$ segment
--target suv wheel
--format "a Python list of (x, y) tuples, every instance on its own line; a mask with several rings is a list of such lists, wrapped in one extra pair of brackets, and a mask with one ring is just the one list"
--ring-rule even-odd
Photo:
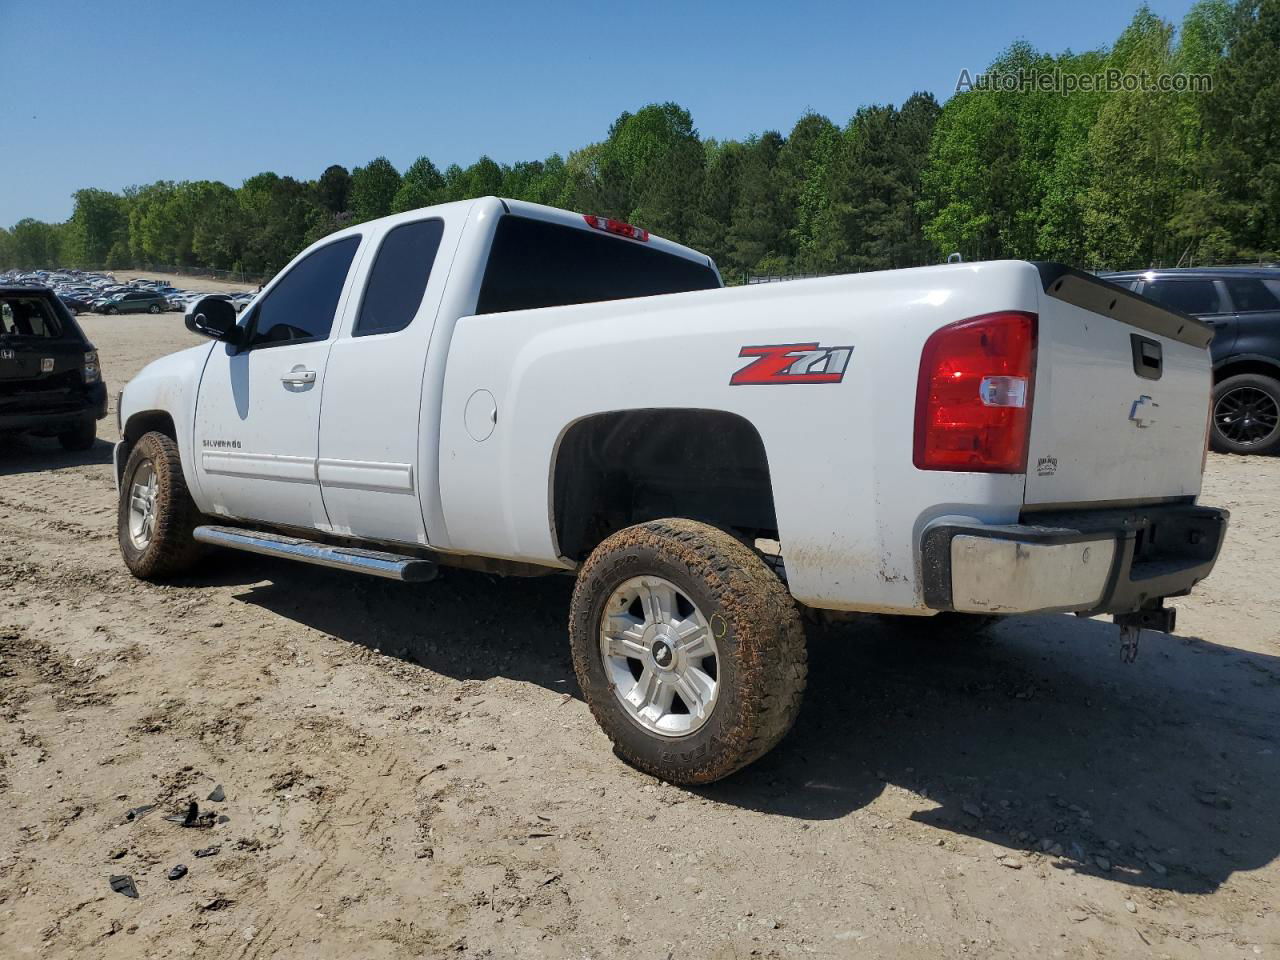
[(92, 420), (85, 420), (72, 429), (59, 434), (58, 439), (63, 448), (69, 451), (85, 451), (91, 448), (96, 441), (96, 422)]
[(590, 709), (622, 759), (641, 770), (676, 784), (704, 784), (723, 778), (759, 758), (781, 740), (796, 719), (807, 677), (805, 638), (797, 609), (785, 586), (755, 553), (723, 530), (690, 520), (666, 519), (622, 529), (599, 545), (581, 568), (573, 594), (569, 627), (576, 675)]
[(1280, 380), (1256, 374), (1241, 374), (1224, 379), (1214, 388), (1211, 434), (1211, 445), (1216, 451), (1240, 454), (1258, 454), (1274, 452), (1280, 445)]
[(123, 473), (118, 508), (118, 539), (124, 563), (134, 575), (143, 579), (158, 579), (186, 572), (199, 558), (202, 550), (191, 534), (201, 515), (189, 494), (181, 468), (178, 447), (173, 439), (158, 432), (149, 432), (138, 440), (131, 452)]

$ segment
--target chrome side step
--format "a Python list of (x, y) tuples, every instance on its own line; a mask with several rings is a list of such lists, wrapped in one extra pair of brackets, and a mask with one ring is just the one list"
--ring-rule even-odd
[(439, 568), (434, 561), (392, 553), (339, 546), (271, 533), (224, 526), (204, 525), (194, 528), (194, 539), (199, 542), (274, 557), (290, 559), (321, 566), (367, 574), (407, 582), (426, 582), (435, 578)]

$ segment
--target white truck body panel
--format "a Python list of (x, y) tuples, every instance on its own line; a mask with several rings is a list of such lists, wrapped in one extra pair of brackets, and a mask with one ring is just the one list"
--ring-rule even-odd
[[(1212, 386), (1211, 363), (1206, 350), (1096, 314), (1081, 307), (1042, 295), (1037, 369), (1028, 462), (1026, 500), (1029, 505), (1128, 501), (1161, 497), (1194, 497), (1200, 493), (1205, 435)], [(1164, 370), (1159, 380), (1142, 380), (1134, 374), (1131, 338), (1134, 334), (1160, 343)]]
[[(1007, 262), (921, 268), (465, 318), (454, 331), (442, 410), (441, 490), (452, 549), (542, 563), (558, 562), (549, 509), (551, 473), (558, 440), (569, 425), (592, 413), (641, 408), (693, 408), (737, 413), (757, 428), (766, 450), (790, 587), (798, 600), (834, 609), (917, 610), (919, 603), (913, 536), (935, 517), (957, 514), (990, 523), (1013, 522), (1022, 506), (1022, 475), (928, 472), (911, 469), (916, 380), (921, 347), (930, 333), (950, 321), (1004, 307), (1035, 312), (1041, 293), (1035, 269), (1024, 262)], [(738, 350), (751, 344), (815, 341), (826, 346), (850, 344), (854, 349), (843, 383), (778, 386), (729, 386), (730, 376), (744, 364)], [(477, 443), (464, 426), (467, 400), (480, 389), (497, 399), (497, 425), (489, 439)]]
[[(508, 214), (589, 230), (580, 216), (535, 205), (484, 198), (407, 213), (343, 230), (301, 253), (254, 302), (261, 304), (291, 268), (321, 245), (360, 236), (328, 339), (245, 350), (214, 344), (158, 361), (131, 382), (120, 404), (124, 421), (159, 410), (172, 415), (191, 492), (203, 513), (372, 541), (570, 569), (577, 563), (557, 544), (552, 485), (560, 445), (571, 426), (597, 414), (642, 410), (714, 411), (740, 417), (759, 435), (765, 454), (789, 588), (798, 600), (820, 608), (925, 614), (921, 541), (930, 529), (1018, 525), (1026, 507), (1192, 499), (1198, 492), (1209, 375), (1208, 351), (1162, 335), (1165, 375), (1142, 392), (1131, 365), (1130, 326), (1047, 295), (1036, 266), (1020, 261), (961, 264), (475, 315), (496, 226)], [(1028, 474), (920, 470), (913, 465), (916, 393), (924, 341), (946, 324), (995, 311), (1021, 311), (1039, 316)], [(431, 217), (444, 221), (443, 237), (413, 322), (394, 334), (353, 337), (353, 328), (380, 243), (395, 226)], [(841, 382), (730, 385), (745, 363), (743, 347), (809, 343), (848, 351)], [(1045, 545), (1036, 560), (1039, 582), (1052, 581), (1054, 558), (1086, 554)], [(715, 268), (698, 252), (652, 237), (649, 247)], [(1132, 405), (1147, 393), (1159, 407), (1154, 424), (1147, 412), (1132, 420)], [(980, 575), (965, 588), (975, 596), (986, 589)]]

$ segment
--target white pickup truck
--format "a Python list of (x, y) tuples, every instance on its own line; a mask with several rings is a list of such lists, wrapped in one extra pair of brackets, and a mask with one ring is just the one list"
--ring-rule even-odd
[(576, 672), (587, 703), (626, 761), (676, 783), (706, 783), (735, 771), (776, 745), (795, 719), (807, 675), (800, 609), (928, 616), (948, 632), (993, 615), (1046, 611), (1114, 615), (1129, 638), (1140, 628), (1173, 629), (1165, 598), (1185, 594), (1214, 567), (1228, 515), (1199, 505), (1210, 393), (1209, 327), (1092, 277), (1058, 265), (1011, 262), (960, 264), (725, 289), (710, 258), (624, 223), (491, 197), (399, 214), (337, 232), (299, 254), (239, 317), (226, 301), (204, 300), (187, 316), (188, 327), (217, 341), (157, 360), (129, 383), (120, 400), (121, 438), (115, 452), (120, 550), (129, 569), (144, 579), (179, 575), (211, 544), (399, 579), (428, 581), (442, 564), (513, 574), (577, 573), (568, 624)]

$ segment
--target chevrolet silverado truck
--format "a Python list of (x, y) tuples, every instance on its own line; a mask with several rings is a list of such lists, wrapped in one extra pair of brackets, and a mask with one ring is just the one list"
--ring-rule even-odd
[(519, 575), (561, 572), (576, 576), (567, 621), (575, 671), (587, 704), (626, 762), (675, 783), (709, 783), (747, 765), (781, 740), (798, 713), (808, 670), (801, 610), (930, 617), (941, 633), (999, 615), (1048, 611), (1114, 615), (1129, 642), (1141, 628), (1173, 629), (1166, 598), (1185, 594), (1214, 567), (1228, 514), (1199, 504), (1211, 388), (1208, 326), (1071, 268), (1017, 261), (958, 264), (725, 289), (710, 258), (620, 221), (491, 197), (433, 207), (349, 227), (301, 252), (239, 317), (227, 301), (202, 300), (185, 321), (214, 342), (156, 360), (127, 385), (119, 404), (121, 439), (115, 450), (120, 551), (131, 572), (146, 579), (181, 575), (211, 544), (420, 584), (446, 565)]

